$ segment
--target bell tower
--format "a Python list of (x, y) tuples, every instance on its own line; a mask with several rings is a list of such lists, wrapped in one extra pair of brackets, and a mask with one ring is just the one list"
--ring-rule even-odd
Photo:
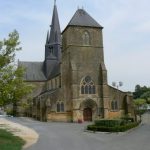
[[(92, 107), (90, 108), (93, 113), (93, 118), (99, 115), (104, 118), (104, 112), (106, 108), (108, 98), (107, 73), (104, 62), (103, 43), (102, 31), (103, 27), (92, 18), (86, 11), (82, 9), (78, 9), (65, 29), (62, 34), (63, 41), (62, 46), (63, 46), (62, 53), (62, 81), (63, 89), (69, 104), (71, 98), (72, 102), (73, 112), (73, 117), (75, 121), (79, 117), (84, 120), (82, 112), (88, 108), (86, 107)], [(89, 82), (85, 81), (90, 78)], [(83, 106), (81, 109), (81, 105)]]

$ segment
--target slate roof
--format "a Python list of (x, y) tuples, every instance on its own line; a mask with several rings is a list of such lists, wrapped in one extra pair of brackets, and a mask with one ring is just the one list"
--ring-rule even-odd
[(72, 18), (68, 25), (69, 26), (83, 26), (94, 27), (103, 28), (100, 24), (91, 17), (86, 11), (82, 9), (78, 9)]
[(43, 71), (43, 62), (29, 62), (19, 61), (18, 64), (18, 66), (23, 66), (26, 70), (25, 69), (24, 80), (27, 81), (45, 81), (46, 79), (46, 78)]

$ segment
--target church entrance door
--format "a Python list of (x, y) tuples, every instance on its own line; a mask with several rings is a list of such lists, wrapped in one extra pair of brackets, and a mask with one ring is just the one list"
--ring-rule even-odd
[(85, 121), (92, 121), (92, 109), (90, 108), (85, 108), (83, 111), (84, 122)]

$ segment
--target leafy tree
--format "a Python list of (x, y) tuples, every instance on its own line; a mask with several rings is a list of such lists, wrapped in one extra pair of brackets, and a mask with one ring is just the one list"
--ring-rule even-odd
[(20, 42), (19, 41), (19, 35), (17, 31), (15, 29), (13, 32), (9, 34), (8, 39), (4, 39), (3, 41), (0, 41), (0, 70), (1, 70), (8, 67), (12, 62), (14, 62), (15, 55), (16, 51), (22, 50), (21, 49), (21, 47), (19, 47)]
[[(134, 99), (143, 98), (141, 96), (145, 93), (149, 91), (150, 91), (150, 88), (145, 86), (141, 87), (143, 86), (137, 85), (135, 87), (135, 92), (133, 92), (133, 95)], [(145, 98), (144, 97), (144, 99), (145, 99)]]
[(146, 104), (146, 100), (144, 99), (135, 99), (134, 102), (135, 106), (137, 106), (139, 108), (144, 105)]
[(147, 108), (146, 100), (144, 99), (135, 99), (134, 102), (135, 110), (136, 116), (137, 114), (140, 118), (140, 122), (141, 121), (141, 117), (144, 112), (145, 114), (145, 112)]
[(146, 92), (140, 96), (140, 98), (145, 99), (148, 104), (150, 104), (150, 90)]
[(9, 34), (8, 39), (4, 39), (3, 41), (0, 41), (0, 105), (13, 104), (14, 106), (14, 111), (16, 111), (16, 105), (18, 101), (19, 101), (26, 95), (32, 91), (32, 85), (29, 84), (24, 82), (23, 80), (23, 76), (24, 72), (25, 69), (20, 66), (18, 68), (17, 65), (15, 63), (15, 53), (20, 50), (21, 50), (21, 47), (19, 47), (20, 42), (19, 41), (19, 35), (17, 31), (15, 29), (13, 32)]

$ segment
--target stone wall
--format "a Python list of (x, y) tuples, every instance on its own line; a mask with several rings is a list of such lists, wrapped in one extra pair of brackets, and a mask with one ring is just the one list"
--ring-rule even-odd
[(72, 114), (68, 112), (69, 113), (63, 112), (65, 113), (60, 113), (53, 112), (49, 113), (47, 117), (48, 121), (62, 122), (72, 122)]

